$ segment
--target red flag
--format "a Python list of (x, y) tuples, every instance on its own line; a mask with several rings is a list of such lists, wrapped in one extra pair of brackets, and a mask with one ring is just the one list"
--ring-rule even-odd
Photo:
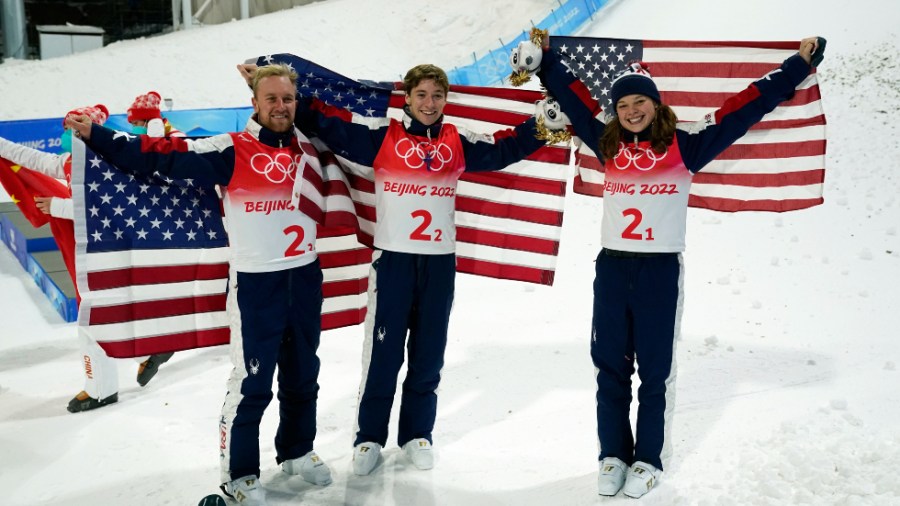
[[(753, 210), (781, 212), (811, 207), (822, 203), (825, 168), (825, 119), (817, 77), (814, 71), (798, 86), (793, 98), (782, 103), (746, 134), (693, 177), (689, 206), (728, 212)], [(640, 60), (647, 64), (664, 102), (674, 109), (680, 121), (697, 121), (724, 104), (729, 97), (776, 68), (797, 50), (798, 42), (721, 42), (632, 40), (568, 37), (551, 37), (551, 44), (562, 53), (569, 67), (585, 84), (602, 107), (609, 108), (610, 78), (631, 60)], [(592, 150), (583, 144), (575, 156), (578, 169), (573, 190), (578, 193), (602, 197), (603, 168)]]
[(26, 218), (36, 229), (48, 223), (70, 276), (75, 284), (74, 237), (73, 224), (71, 220), (56, 218), (42, 212), (37, 208), (34, 197), (49, 197), (70, 198), (70, 192), (66, 185), (51, 177), (36, 171), (16, 165), (4, 158), (0, 158), (0, 183)]

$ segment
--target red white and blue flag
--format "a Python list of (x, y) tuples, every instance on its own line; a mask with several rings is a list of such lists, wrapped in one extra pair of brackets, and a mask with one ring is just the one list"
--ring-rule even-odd
[[(768, 211), (781, 212), (811, 207), (822, 203), (825, 169), (825, 119), (817, 77), (814, 71), (798, 86), (793, 98), (784, 102), (766, 116), (745, 135), (694, 176), (688, 206), (729, 212), (740, 211)], [(797, 50), (798, 42), (728, 42), (637, 40), (553, 36), (550, 44), (561, 53), (566, 64), (581, 80), (604, 109), (610, 107), (611, 79), (632, 60), (645, 61), (660, 92), (662, 101), (673, 108), (680, 121), (696, 121), (720, 107), (727, 99), (777, 67)], [(578, 193), (602, 197), (603, 168), (593, 151), (582, 145), (576, 154), (578, 170), (573, 190)]]
[[(527, 159), (501, 171), (463, 174), (459, 181), (456, 200), (457, 270), (464, 273), (550, 285), (553, 281), (561, 231), (570, 149), (566, 146), (549, 146), (540, 149)], [(277, 54), (258, 58), (256, 64), (286, 63), (299, 73), (298, 92), (303, 96), (314, 97), (326, 103), (366, 117), (402, 117), (405, 103), (401, 83), (383, 83), (350, 79), (295, 55)], [(451, 85), (447, 104), (444, 110), (445, 121), (475, 132), (489, 133), (517, 125), (533, 115), (535, 102), (543, 98), (539, 91)], [(371, 246), (376, 218), (373, 172), (370, 167), (361, 167), (335, 153), (328, 170), (342, 170), (348, 173), (360, 231), (360, 241)], [(312, 139), (321, 153), (331, 153), (326, 145)]]
[[(82, 299), (79, 309), (78, 330), (87, 333), (101, 345), (110, 357), (123, 358), (224, 344), (230, 340), (229, 323), (225, 310), (229, 250), (218, 197), (214, 188), (196, 187), (192, 181), (156, 177), (139, 179), (110, 165), (81, 142), (74, 142), (72, 163), (72, 192), (75, 205), (76, 275)], [(354, 228), (319, 228), (317, 247), (324, 277), (322, 326), (324, 330), (361, 323), (365, 315), (365, 296), (371, 251), (357, 242)]]

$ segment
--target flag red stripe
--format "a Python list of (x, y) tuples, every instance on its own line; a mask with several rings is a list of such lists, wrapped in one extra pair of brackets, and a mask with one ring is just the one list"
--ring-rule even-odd
[(192, 281), (199, 280), (210, 280), (226, 278), (228, 274), (228, 264), (223, 262), (218, 264), (194, 264), (179, 266), (164, 266), (136, 267), (104, 271), (96, 271), (87, 273), (88, 283), (92, 291), (97, 291), (133, 285), (151, 285)]
[(530, 267), (496, 263), (483, 260), (461, 257), (457, 256), (457, 271), (459, 272), (497, 278), (514, 280), (546, 285), (552, 285), (554, 277), (554, 272), (550, 270), (541, 269)]
[[(734, 97), (734, 92), (694, 91), (662, 90), (660, 92), (663, 102), (673, 107), (695, 107), (716, 109), (720, 107), (729, 99)], [(810, 104), (820, 100), (821, 96), (820, 90), (816, 87), (811, 87), (806, 89), (796, 90), (794, 96), (789, 100), (782, 103), (779, 107), (790, 106), (797, 106)]]
[(367, 248), (356, 248), (356, 249), (326, 252), (319, 255), (320, 264), (322, 269), (342, 267), (367, 263), (371, 262), (371, 250)]
[(826, 141), (822, 140), (812, 140), (800, 142), (784, 142), (757, 144), (734, 144), (715, 158), (718, 160), (736, 160), (803, 157), (809, 156), (824, 155)]
[(583, 180), (580, 175), (576, 175), (573, 181), (573, 192), (583, 195), (597, 197), (602, 197), (603, 193), (603, 185), (594, 183), (588, 183)]
[(223, 327), (212, 329), (190, 331), (123, 341), (109, 341), (100, 343), (104, 350), (111, 358), (128, 358), (149, 355), (171, 351), (178, 351), (227, 344), (230, 339), (230, 332), (228, 327)]
[(477, 244), (512, 250), (516, 250), (551, 255), (557, 255), (559, 248), (559, 242), (554, 240), (516, 235), (506, 233), (483, 230), (466, 227), (457, 227), (457, 241), (460, 242)]
[(563, 165), (567, 165), (569, 158), (569, 148), (561, 146), (544, 146), (527, 157), (526, 160), (535, 161)]
[(693, 179), (693, 184), (715, 184), (754, 187), (771, 187), (800, 186), (824, 183), (825, 169), (815, 169), (804, 171), (757, 174), (729, 174), (698, 172)]
[[(749, 82), (756, 80), (770, 72), (780, 64), (771, 62), (675, 62), (657, 60), (646, 62), (650, 72), (654, 78), (669, 77), (717, 78), (730, 78), (745, 79)], [(723, 58), (728, 57), (723, 52)]]
[(797, 42), (785, 41), (690, 41), (668, 40), (642, 40), (643, 48), (664, 48), (668, 47), (677, 48), (721, 48), (723, 53), (727, 53), (729, 49), (734, 47), (743, 48), (755, 48), (796, 50), (799, 46)]
[(548, 210), (503, 203), (498, 203), (467, 197), (458, 196), (456, 202), (456, 211), (466, 212), (499, 218), (506, 218), (535, 223), (554, 226), (562, 226), (563, 211)]
[[(534, 115), (517, 112), (498, 110), (500, 109), (489, 109), (452, 103), (448, 103), (445, 107), (444, 112), (448, 120), (452, 122), (456, 118), (460, 118), (492, 123), (498, 125), (497, 131), (504, 127), (515, 127)], [(483, 132), (486, 133), (494, 133), (492, 132)]]
[(699, 197), (692, 194), (689, 198), (689, 206), (708, 209), (725, 212), (754, 211), (785, 212), (809, 208), (823, 203), (824, 199), (821, 197), (806, 199), (764, 200), (744, 200), (710, 197)]
[(324, 298), (328, 298), (340, 296), (355, 295), (366, 293), (368, 285), (368, 276), (363, 278), (328, 282), (323, 283), (322, 289)]
[(377, 214), (375, 206), (365, 204), (360, 202), (354, 201), (354, 206), (356, 213), (360, 218), (368, 221), (374, 223), (377, 221)]
[(160, 318), (207, 312), (225, 311), (226, 297), (225, 293), (202, 296), (193, 296), (175, 299), (155, 300), (108, 306), (95, 306), (91, 307), (89, 318), (89, 325), (99, 325)]
[(824, 115), (818, 115), (813, 117), (788, 120), (782, 120), (762, 121), (753, 126), (750, 130), (785, 130), (795, 128), (813, 126), (819, 126), (827, 124)]
[(331, 313), (326, 313), (322, 315), (321, 324), (323, 331), (355, 325), (363, 321), (368, 309), (364, 306), (357, 309), (352, 309)]
[(375, 182), (354, 174), (347, 174), (348, 181), (353, 189), (363, 192), (374, 194), (375, 190)]
[(514, 101), (525, 103), (533, 103), (543, 98), (543, 94), (539, 91), (516, 88), (505, 88), (483, 87), (463, 85), (450, 85), (450, 93), (457, 93), (467, 95), (481, 96)]
[(558, 181), (538, 178), (527, 176), (501, 172), (468, 172), (463, 174), (460, 180), (482, 185), (500, 188), (559, 196), (565, 196), (566, 181)]

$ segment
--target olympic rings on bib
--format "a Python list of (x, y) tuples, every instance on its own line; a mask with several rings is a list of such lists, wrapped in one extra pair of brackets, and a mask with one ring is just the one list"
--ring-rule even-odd
[(250, 165), (254, 171), (264, 176), (271, 182), (275, 184), (281, 183), (288, 179), (294, 180), (297, 168), (301, 166), (302, 159), (301, 155), (292, 156), (286, 153), (278, 153), (273, 157), (266, 153), (255, 153), (250, 160)]
[(410, 169), (418, 169), (425, 165), (429, 171), (437, 172), (443, 169), (453, 158), (453, 153), (449, 146), (443, 143), (436, 144), (428, 142), (420, 142), (416, 144), (411, 140), (407, 138), (401, 138), (395, 146), (395, 152), (406, 164)]
[[(625, 170), (631, 166), (642, 171), (647, 171), (651, 170), (656, 166), (657, 162), (664, 159), (668, 153), (667, 151), (659, 155), (651, 148), (642, 148), (631, 146), (627, 146), (624, 142), (620, 142), (618, 152), (613, 159), (615, 167), (620, 170)], [(624, 165), (620, 165), (620, 159), (624, 159)]]

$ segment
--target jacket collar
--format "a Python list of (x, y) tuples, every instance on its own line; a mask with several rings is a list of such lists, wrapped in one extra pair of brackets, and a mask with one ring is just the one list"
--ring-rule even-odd
[(403, 119), (404, 127), (407, 133), (418, 136), (432, 138), (439, 137), (444, 117), (442, 114), (436, 122), (429, 126), (425, 125), (413, 117), (408, 106), (404, 106), (404, 111), (405, 115)]
[(290, 146), (295, 138), (295, 128), (292, 127), (289, 131), (280, 133), (271, 130), (261, 125), (257, 121), (257, 116), (255, 113), (248, 121), (245, 130), (261, 142), (266, 145), (273, 147), (285, 147)]

